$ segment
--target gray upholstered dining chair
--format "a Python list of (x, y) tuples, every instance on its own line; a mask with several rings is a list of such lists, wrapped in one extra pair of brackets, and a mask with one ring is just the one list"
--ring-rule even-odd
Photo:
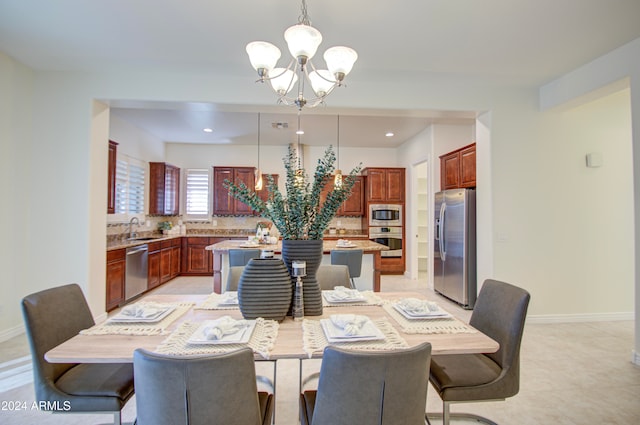
[(244, 266), (233, 266), (229, 267), (226, 284), (225, 291), (237, 291), (239, 283), (240, 278), (244, 270)]
[(336, 265), (320, 264), (316, 273), (316, 278), (321, 290), (331, 290), (338, 286), (350, 287), (350, 280), (348, 268), (346, 265)]
[(95, 323), (81, 289), (77, 284), (70, 284), (41, 291), (24, 297), (21, 304), (28, 339), (32, 355), (35, 395), (38, 402), (46, 401), (45, 406), (59, 406), (58, 412), (113, 413), (115, 424), (121, 424), (121, 410), (134, 393), (133, 368), (132, 364), (74, 364), (50, 363), (43, 358), (46, 352), (76, 335), (82, 330), (93, 326)]
[(256, 258), (260, 258), (260, 249), (228, 249), (229, 263), (229, 267), (240, 266), (244, 266), (252, 259)]
[(363, 250), (360, 249), (356, 250), (349, 249), (347, 250), (332, 250), (330, 255), (331, 257), (331, 264), (338, 265), (346, 265), (348, 268), (351, 281), (351, 287), (355, 289), (356, 287), (354, 278), (360, 277), (361, 273), (362, 260), (363, 256)]
[(137, 425), (195, 425), (214, 424), (237, 425), (266, 425), (271, 423), (274, 404), (272, 394), (257, 391), (253, 351), (246, 347), (229, 353), (213, 355), (171, 356), (154, 353), (143, 349), (137, 349), (134, 353), (134, 366), (137, 414)]
[(448, 425), (451, 418), (464, 419), (471, 419), (485, 423), (495, 425), (491, 420), (477, 415), (466, 413), (450, 413), (451, 403), (504, 400), (517, 394), (519, 390), (520, 347), (530, 295), (527, 291), (507, 283), (489, 279), (483, 283), (470, 319), (470, 324), (499, 343), (500, 347), (497, 352), (486, 354), (436, 355), (432, 358), (430, 370), (430, 382), (443, 400), (442, 424)]
[(300, 417), (301, 425), (369, 425), (373, 424), (386, 425), (423, 425), (425, 421), (425, 413), (428, 382), (428, 370), (431, 354), (431, 343), (424, 343), (415, 347), (402, 350), (369, 352), (342, 349), (330, 346), (324, 349), (319, 382), (317, 390), (304, 391), (300, 397)]

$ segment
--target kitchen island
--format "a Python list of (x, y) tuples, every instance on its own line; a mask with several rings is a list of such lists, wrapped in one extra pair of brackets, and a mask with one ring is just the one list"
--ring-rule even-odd
[[(386, 246), (369, 240), (350, 239), (351, 244), (355, 246), (348, 248), (337, 247), (337, 240), (323, 240), (323, 264), (330, 264), (330, 251), (338, 249), (363, 249), (363, 254), (361, 276), (357, 279), (358, 289), (363, 290), (372, 290), (376, 292), (380, 292), (381, 256), (381, 251), (390, 249)], [(238, 240), (227, 240), (207, 246), (206, 250), (213, 251), (214, 261), (214, 292), (221, 293), (227, 278), (229, 264), (228, 253), (229, 249), (262, 249), (273, 250), (276, 255), (281, 254), (282, 246), (282, 241), (280, 240), (275, 244), (260, 244), (250, 247), (246, 247), (246, 241)]]

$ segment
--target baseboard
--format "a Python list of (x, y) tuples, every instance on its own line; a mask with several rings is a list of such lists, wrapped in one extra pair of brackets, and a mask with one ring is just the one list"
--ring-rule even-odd
[(25, 329), (23, 323), (12, 328), (6, 329), (2, 331), (0, 331), (0, 342), (4, 342), (15, 337), (25, 333)]
[(586, 322), (620, 321), (635, 320), (635, 316), (634, 312), (620, 312), (616, 313), (600, 313), (555, 315), (533, 315), (527, 316), (526, 322), (530, 324), (534, 323), (538, 324), (553, 323), (563, 323)]

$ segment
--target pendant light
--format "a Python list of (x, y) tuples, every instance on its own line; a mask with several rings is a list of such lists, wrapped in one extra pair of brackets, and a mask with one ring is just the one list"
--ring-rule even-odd
[(334, 187), (339, 189), (342, 188), (343, 179), (342, 172), (340, 168), (339, 156), (340, 152), (340, 118), (338, 114), (337, 119), (337, 168), (336, 173), (334, 179)]
[(301, 188), (304, 184), (304, 170), (302, 166), (301, 159), (301, 149), (300, 138), (301, 134), (304, 134), (304, 131), (301, 130), (300, 123), (300, 110), (298, 113), (298, 122), (296, 134), (297, 134), (297, 153), (296, 151), (297, 156), (298, 166), (295, 172), (295, 184)]
[(258, 113), (258, 134), (257, 138), (258, 142), (258, 166), (256, 170), (255, 171), (255, 190), (258, 191), (262, 190), (263, 186), (263, 181), (262, 174), (260, 168), (260, 113)]

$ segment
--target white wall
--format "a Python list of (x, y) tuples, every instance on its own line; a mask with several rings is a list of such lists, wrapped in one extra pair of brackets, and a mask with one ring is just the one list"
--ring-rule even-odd
[(0, 341), (15, 335), (21, 332), (20, 312), (19, 301), (29, 290), (23, 271), (28, 268), (33, 257), (26, 254), (28, 245), (24, 233), (28, 231), (27, 211), (30, 207), (28, 199), (30, 164), (28, 159), (31, 150), (32, 102), (33, 74), (31, 70), (14, 61), (0, 52), (0, 196), (2, 203), (0, 210), (0, 224), (3, 236), (0, 242), (0, 268), (2, 275), (0, 282)]
[(117, 151), (118, 155), (124, 154), (139, 160), (149, 162), (161, 162), (165, 161), (165, 143), (156, 137), (125, 121), (115, 115), (110, 114), (109, 127), (109, 139), (119, 143)]
[[(491, 195), (483, 201), (491, 204), (494, 234), (507, 237), (501, 241), (479, 240), (479, 247), (492, 251), (494, 276), (520, 285), (532, 292), (531, 314), (539, 316), (570, 314), (613, 314), (630, 310), (626, 289), (617, 286), (613, 292), (598, 289), (601, 299), (596, 301), (585, 292), (584, 273), (571, 274), (570, 269), (591, 265), (600, 266), (597, 273), (606, 274), (609, 264), (601, 264), (601, 255), (589, 250), (580, 255), (570, 251), (581, 244), (592, 243), (592, 226), (567, 225), (566, 221), (547, 218), (549, 201), (562, 201), (561, 216), (575, 220), (591, 208), (589, 190), (557, 190), (558, 183), (567, 179), (570, 185), (585, 185), (593, 180), (620, 178), (604, 173), (605, 169), (585, 170), (582, 164), (585, 150), (567, 142), (583, 137), (566, 128), (566, 123), (586, 124), (578, 116), (559, 116), (556, 111), (539, 112), (537, 88), (493, 87), (449, 76), (442, 78), (431, 76), (420, 81), (398, 81), (388, 86), (367, 82), (349, 84), (349, 94), (332, 100), (336, 107), (368, 105), (373, 108), (473, 110), (490, 111), (491, 115)], [(121, 99), (234, 102), (238, 99), (256, 99), (255, 88), (243, 76), (219, 78), (214, 74), (176, 74), (159, 72), (151, 77), (147, 74), (91, 74), (60, 72), (34, 72), (32, 78), (16, 77), (13, 67), (24, 68), (9, 59), (4, 59), (1, 63), (0, 86), (9, 87), (19, 79), (18, 93), (7, 103), (12, 111), (32, 108), (32, 121), (17, 121), (6, 130), (0, 130), (2, 137), (10, 137), (9, 145), (18, 164), (25, 165), (32, 175), (21, 187), (21, 194), (27, 194), (25, 210), (10, 214), (12, 225), (21, 226), (15, 237), (18, 246), (9, 258), (19, 260), (4, 263), (2, 289), (18, 287), (21, 294), (74, 281), (83, 285), (93, 309), (98, 309), (104, 296), (104, 274), (95, 267), (104, 257), (104, 224), (90, 218), (93, 203), (104, 203), (106, 198), (106, 168), (108, 126), (93, 99)], [(12, 306), (4, 309), (1, 332), (21, 325), (21, 319), (14, 306), (19, 300), (17, 294), (0, 303)], [(611, 224), (616, 227), (607, 243), (614, 244), (619, 234), (630, 231), (624, 218)], [(620, 256), (618, 280), (627, 280), (627, 270), (633, 269), (633, 260)], [(609, 151), (601, 138), (590, 149), (601, 149), (607, 161), (621, 153)], [(637, 79), (630, 95), (636, 105), (640, 104)], [(12, 189), (2, 186), (1, 198), (13, 199)], [(640, 129), (640, 108), (635, 108), (633, 122)], [(640, 54), (627, 54), (637, 69)], [(22, 267), (33, 259), (35, 255), (39, 267)], [(20, 100), (33, 93), (32, 102)], [(266, 97), (260, 101), (266, 105), (273, 101)]]

